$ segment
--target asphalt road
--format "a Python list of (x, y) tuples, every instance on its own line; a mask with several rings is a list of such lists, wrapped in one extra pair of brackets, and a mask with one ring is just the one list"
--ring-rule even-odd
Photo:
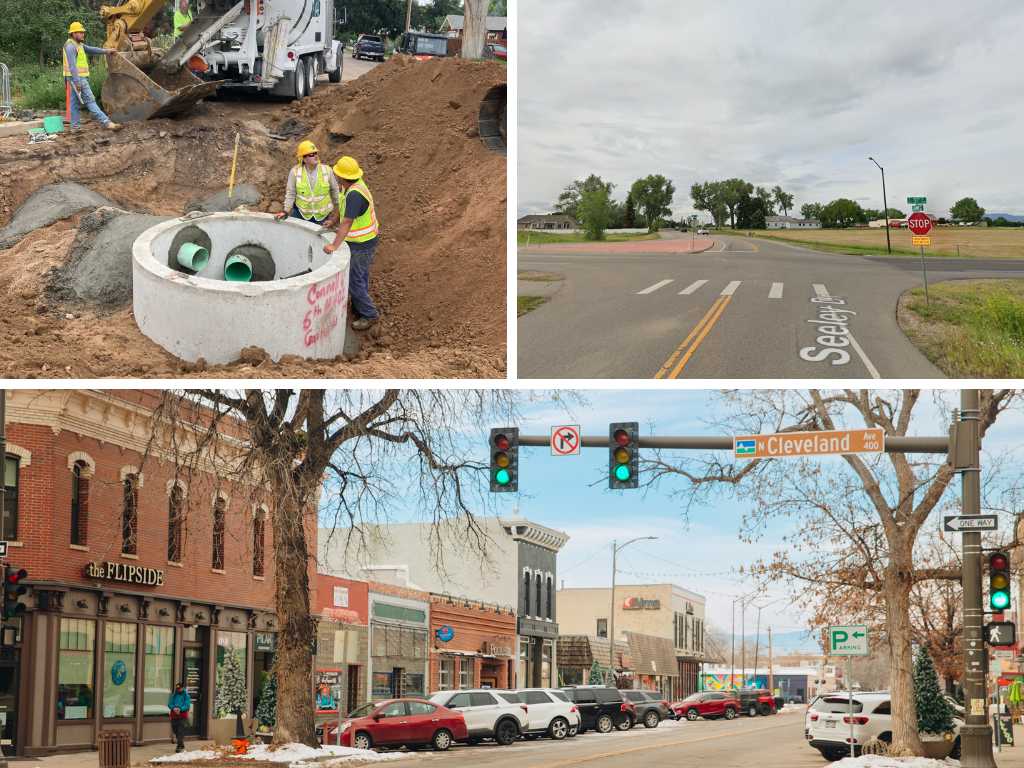
[[(549, 302), (518, 319), (518, 372), (520, 378), (806, 378), (940, 378), (944, 375), (909, 342), (896, 322), (896, 301), (904, 291), (922, 284), (920, 259), (909, 257), (857, 256), (816, 251), (775, 241), (715, 235), (715, 245), (704, 253), (683, 255), (649, 254), (548, 253), (534, 249), (519, 252), (518, 269), (564, 276), (556, 283), (520, 282), (519, 295), (550, 295)], [(1024, 260), (978, 260), (935, 258), (927, 260), (928, 282), (961, 278), (1024, 277)]]
[(434, 768), (566, 768), (578, 766), (589, 768), (678, 768), (682, 766), (713, 766), (717, 768), (820, 768), (827, 763), (818, 752), (807, 746), (803, 736), (803, 716), (799, 713), (753, 718), (742, 717), (732, 721), (664, 722), (655, 729), (635, 728), (628, 732), (603, 735), (589, 732), (584, 735), (558, 742), (549, 739), (521, 742), (505, 747), (488, 744), (454, 747), (446, 753), (414, 753), (420, 759), (403, 761), (410, 766), (422, 763)]

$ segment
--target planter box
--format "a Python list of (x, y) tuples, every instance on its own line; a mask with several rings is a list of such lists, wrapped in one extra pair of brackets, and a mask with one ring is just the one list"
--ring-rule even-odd
[(954, 743), (953, 738), (947, 739), (944, 737), (936, 737), (931, 734), (929, 740), (922, 737), (922, 741), (924, 748), (926, 757), (939, 760), (947, 758), (952, 750)]

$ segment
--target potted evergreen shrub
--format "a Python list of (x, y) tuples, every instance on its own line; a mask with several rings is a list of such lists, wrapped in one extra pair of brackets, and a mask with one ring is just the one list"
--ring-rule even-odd
[(914, 676), (914, 690), (917, 713), (919, 734), (925, 750), (925, 756), (934, 759), (943, 759), (949, 756), (953, 747), (955, 735), (952, 709), (942, 694), (934, 665), (926, 649), (922, 645), (919, 649), (915, 659)]
[(236, 733), (231, 743), (237, 754), (245, 754), (249, 743), (246, 737), (241, 715), (246, 708), (246, 682), (237, 653), (233, 647), (225, 650), (223, 666), (218, 669), (216, 695), (214, 708), (219, 718), (234, 714), (236, 718)]

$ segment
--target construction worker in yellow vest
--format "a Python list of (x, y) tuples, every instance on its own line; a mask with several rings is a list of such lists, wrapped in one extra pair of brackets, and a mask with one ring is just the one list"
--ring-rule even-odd
[(283, 208), (275, 217), (280, 220), (290, 216), (332, 228), (337, 224), (340, 193), (338, 182), (329, 166), (320, 162), (317, 148), (313, 142), (305, 140), (298, 145), (296, 153), (297, 164), (290, 169)]
[(351, 327), (355, 330), (366, 330), (379, 321), (380, 315), (369, 294), (369, 272), (379, 240), (379, 225), (372, 195), (363, 178), (363, 171), (355, 159), (345, 155), (332, 167), (344, 192), (344, 199), (339, 211), (341, 218), (334, 241), (323, 248), (329, 254), (337, 250), (343, 242), (348, 245), (351, 253), (349, 289), (352, 307), (355, 318)]
[(194, 21), (193, 16), (189, 6), (189, 0), (179, 0), (175, 9), (173, 19), (173, 35), (174, 39), (179, 38), (187, 27)]
[(84, 41), (86, 33), (85, 27), (78, 21), (69, 24), (69, 38), (62, 49), (63, 68), (70, 125), (72, 130), (79, 130), (81, 108), (85, 107), (106, 129), (117, 130), (121, 127), (112, 121), (100, 108), (92, 92), (88, 78), (90, 74), (88, 54), (113, 54), (115, 50), (85, 45)]

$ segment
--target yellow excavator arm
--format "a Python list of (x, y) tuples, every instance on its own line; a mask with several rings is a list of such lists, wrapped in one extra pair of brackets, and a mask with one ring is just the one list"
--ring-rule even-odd
[(107, 36), (104, 47), (120, 50), (131, 50), (132, 47), (128, 41), (129, 35), (141, 33), (147, 25), (160, 10), (168, 4), (168, 0), (126, 0), (118, 6), (101, 6), (100, 13), (106, 24), (107, 30)]

